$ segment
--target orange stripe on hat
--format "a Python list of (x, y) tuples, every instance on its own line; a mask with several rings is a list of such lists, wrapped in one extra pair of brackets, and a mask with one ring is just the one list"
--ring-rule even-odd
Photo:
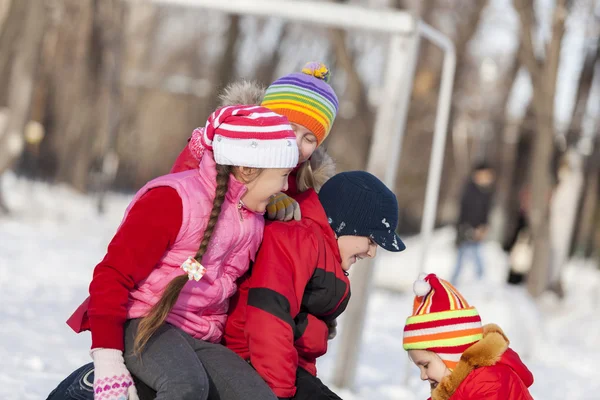
[(453, 339), (480, 334), (482, 332), (482, 328), (475, 328), (471, 329), (452, 331), (420, 336), (406, 337), (403, 342), (407, 344), (413, 343), (434, 341), (436, 340)]
[(413, 302), (413, 315), (407, 319), (404, 331), (403, 346), (405, 350), (414, 350), (418, 349), (433, 351), (438, 354), (448, 368), (452, 369), (456, 367), (457, 361), (464, 351), (483, 337), (483, 327), (476, 309), (470, 306), (461, 294), (448, 282), (439, 278), (434, 274), (430, 274), (418, 280), (412, 285), (416, 296)]

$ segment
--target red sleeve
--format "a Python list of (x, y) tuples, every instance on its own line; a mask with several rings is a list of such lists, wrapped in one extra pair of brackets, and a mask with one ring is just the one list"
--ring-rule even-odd
[(294, 344), (296, 329), (294, 318), (298, 315), (304, 290), (316, 267), (316, 245), (314, 237), (308, 232), (292, 222), (284, 224), (276, 222), (267, 226), (260, 251), (252, 268), (248, 298), (245, 332), (249, 348), (251, 364), (267, 383), (278, 397), (283, 398), (293, 397), (296, 391), (295, 382), (298, 365), (298, 354)]
[(124, 349), (123, 336), (123, 326), (126, 320), (128, 296), (138, 282), (146, 278), (167, 250), (175, 242), (182, 223), (182, 202), (176, 190), (169, 187), (159, 187), (144, 194), (134, 205), (110, 243), (104, 259), (96, 266), (90, 286), (90, 299), (88, 313), (92, 338), (92, 348), (100, 348)]
[(329, 330), (327, 324), (322, 320), (311, 314), (301, 312), (295, 320), (297, 330), (296, 335), (295, 347), (301, 357), (299, 365), (312, 374), (316, 376), (316, 370), (314, 366), (316, 364), (316, 360), (327, 352)]
[(198, 168), (199, 162), (192, 154), (188, 144), (186, 145), (177, 158), (170, 172), (170, 173), (174, 173), (181, 172)]

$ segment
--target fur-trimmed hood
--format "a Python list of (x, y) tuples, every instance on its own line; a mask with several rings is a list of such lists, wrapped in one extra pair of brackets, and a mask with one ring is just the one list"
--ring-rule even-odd
[(308, 162), (298, 168), (296, 179), (298, 192), (303, 192), (312, 187), (317, 193), (329, 178), (330, 179), (336, 172), (336, 165), (333, 159), (326, 151), (324, 147), (318, 147), (313, 153)]
[[(336, 170), (335, 162), (323, 146), (317, 148), (306, 165), (300, 166), (296, 171), (297, 192), (303, 192), (309, 188), (313, 188), (318, 192), (325, 182), (335, 174)], [(220, 96), (221, 106), (244, 104), (261, 104), (266, 88), (256, 81), (240, 81), (228, 85)]]
[(241, 104), (248, 105), (260, 105), (265, 94), (266, 88), (257, 82), (253, 81), (238, 81), (240, 82), (235, 82), (228, 85), (219, 96), (220, 102), (220, 106), (228, 106)]
[[(477, 369), (495, 366), (501, 364), (510, 368), (520, 379), (526, 388), (533, 384), (533, 376), (514, 351), (509, 348), (509, 341), (501, 328), (494, 324), (489, 324), (484, 326), (484, 338), (470, 347), (463, 353), (459, 362), (450, 375), (444, 378), (440, 383), (432, 392), (431, 400), (448, 400), (456, 393), (460, 385), (464, 382), (471, 373)], [(469, 384), (480, 384), (474, 381)], [(512, 398), (507, 396), (506, 399)]]

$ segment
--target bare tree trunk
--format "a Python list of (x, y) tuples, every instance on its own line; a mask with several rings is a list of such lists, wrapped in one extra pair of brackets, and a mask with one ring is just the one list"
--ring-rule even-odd
[[(600, 264), (600, 201), (597, 200), (595, 206), (595, 210), (593, 218), (593, 226), (592, 231), (588, 239), (588, 244), (587, 246), (590, 252), (590, 257), (596, 256), (599, 266)], [(596, 186), (597, 190), (596, 195), (596, 199), (600, 199), (600, 173), (598, 173), (597, 176)]]
[(513, 193), (513, 179), (515, 173), (517, 150), (523, 120), (516, 120), (507, 117), (502, 134), (502, 147), (498, 171), (498, 182), (496, 188), (495, 212), (497, 213), (500, 225), (497, 229), (497, 238), (502, 239), (506, 236), (507, 230), (510, 226), (508, 220), (511, 196)]
[(105, 3), (103, 23), (105, 30), (105, 39), (107, 51), (106, 61), (108, 94), (107, 127), (107, 138), (105, 147), (102, 157), (102, 162), (100, 178), (100, 187), (97, 206), (99, 213), (103, 213), (105, 209), (105, 193), (113, 185), (119, 164), (119, 160), (116, 146), (123, 113), (122, 112), (121, 74), (123, 65), (123, 51), (125, 38), (124, 29), (127, 20), (126, 5), (122, 0), (113, 0), (111, 4)]
[(105, 70), (104, 51), (105, 47), (101, 11), (103, 7), (111, 7), (112, 3), (105, 3), (101, 0), (62, 0), (60, 4), (62, 21), (66, 21), (57, 26), (58, 34), (52, 58), (47, 62), (52, 62), (52, 78), (49, 84), (49, 93), (51, 100), (48, 110), (48, 118), (55, 122), (49, 128), (47, 145), (52, 151), (57, 163), (55, 176), (57, 180), (69, 183), (82, 192), (87, 190), (93, 155), (100, 155), (106, 124), (106, 102), (99, 101), (102, 96), (102, 74)]
[[(23, 135), (25, 126), (29, 118), (37, 71), (41, 51), (41, 47), (45, 25), (45, 6), (43, 2), (31, 1), (27, 6), (27, 14), (23, 28), (18, 41), (18, 50), (15, 55), (8, 92), (8, 118), (6, 126), (0, 134), (0, 173), (4, 172), (22, 152), (24, 145)], [(27, 0), (19, 0), (19, 2), (27, 3)]]
[(8, 99), (9, 84), (11, 80), (11, 72), (15, 55), (19, 49), (19, 38), (25, 30), (23, 25), (26, 19), (29, 0), (11, 0), (0, 34), (0, 106), (6, 106)]
[(213, 109), (217, 107), (219, 101), (217, 94), (226, 86), (228, 82), (235, 78), (236, 54), (236, 46), (240, 32), (240, 23), (241, 17), (238, 15), (232, 15), (229, 17), (230, 21), (230, 26), (227, 33), (225, 49), (219, 66), (214, 95), (210, 96), (209, 100), (210, 108)]
[(503, 93), (499, 103), (504, 106), (499, 108), (500, 111), (491, 119), (502, 122), (497, 124), (502, 127), (500, 132), (496, 132), (494, 142), (497, 147), (501, 149), (500, 152), (497, 171), (498, 179), (496, 190), (494, 212), (495, 218), (492, 220), (497, 222), (497, 226), (493, 227), (496, 239), (500, 239), (504, 237), (506, 233), (506, 222), (507, 218), (512, 184), (520, 129), (523, 119), (509, 114), (508, 110), (509, 108), (510, 94), (515, 84), (519, 69), (521, 65), (516, 54), (511, 68), (502, 85)]
[[(585, 59), (578, 86), (575, 105), (571, 121), (570, 126), (567, 132), (567, 143), (571, 144), (577, 141), (583, 134), (583, 123), (587, 108), (594, 77), (594, 73), (597, 63), (600, 68), (600, 38), (597, 42), (596, 51), (589, 51)], [(588, 159), (585, 163), (583, 192), (579, 200), (577, 210), (576, 225), (574, 231), (578, 233), (572, 236), (571, 251), (586, 239), (584, 238), (591, 228), (589, 219), (590, 213), (594, 210), (588, 202), (594, 197), (594, 189), (592, 188), (596, 172), (593, 167), (595, 164), (592, 160)]]
[(536, 297), (540, 295), (548, 288), (551, 257), (549, 226), (549, 199), (552, 189), (552, 180), (550, 167), (554, 149), (554, 102), (562, 38), (564, 34), (567, 13), (566, 0), (557, 0), (553, 14), (551, 41), (547, 48), (545, 60), (541, 61), (536, 57), (533, 40), (533, 30), (535, 26), (533, 3), (527, 0), (514, 0), (514, 5), (519, 15), (521, 26), (521, 42), (522, 50), (520, 54), (522, 63), (528, 68), (533, 84), (533, 104), (536, 117), (536, 132), (533, 144), (532, 168), (530, 172), (531, 198), (530, 210), (528, 217), (533, 239), (534, 249), (534, 256), (527, 284), (529, 292)]
[[(598, 197), (599, 188), (598, 183), (600, 176), (598, 161), (592, 161), (592, 157), (595, 156), (596, 160), (600, 158), (600, 151), (595, 151), (591, 158), (587, 160), (588, 166), (585, 176), (584, 191), (582, 198), (579, 218), (578, 222), (576, 239), (573, 248), (581, 248), (584, 257), (590, 257), (592, 253), (592, 242), (590, 239), (593, 234), (595, 217), (595, 213), (600, 200)], [(591, 163), (597, 164), (592, 167), (588, 165)]]
[(341, 154), (347, 163), (339, 167), (343, 169), (362, 169), (366, 167), (368, 153), (364, 150), (369, 148), (374, 120), (374, 114), (369, 104), (365, 87), (354, 64), (354, 60), (349, 51), (346, 42), (346, 31), (339, 29), (331, 29), (330, 36), (337, 63), (345, 72), (347, 76), (346, 90), (340, 100), (340, 107), (336, 123), (336, 129), (345, 133), (341, 135), (333, 135), (327, 140), (330, 144), (331, 153), (334, 158), (342, 159)]
[(600, 37), (597, 42), (595, 51), (589, 51), (586, 56), (580, 76), (577, 90), (575, 108), (574, 106), (571, 122), (567, 132), (568, 137), (568, 143), (574, 143), (581, 135), (584, 118), (586, 114), (586, 111), (594, 78), (594, 73), (597, 62), (600, 62)]
[(446, 154), (453, 156), (445, 157), (444, 163), (446, 166), (445, 171), (452, 171), (451, 164), (458, 166), (449, 177), (450, 183), (440, 195), (440, 199), (452, 199), (453, 202), (459, 199), (462, 183), (466, 177), (470, 172), (472, 161), (470, 153), (467, 160), (460, 160), (454, 159), (453, 154), (454, 141), (458, 138), (453, 134), (461, 110), (457, 106), (458, 102), (457, 100), (461, 95), (461, 88), (465, 88), (465, 80), (471, 80), (473, 76), (468, 76), (462, 71), (467, 70), (466, 66), (469, 61), (468, 52), (468, 46), (478, 29), (483, 11), (488, 5), (488, 0), (481, 0), (474, 2), (461, 3), (467, 15), (466, 21), (457, 22), (457, 34), (455, 40), (457, 58), (456, 71), (453, 88), (455, 88), (448, 124), (451, 134), (446, 145)]
[(280, 62), (281, 56), (281, 44), (285, 41), (288, 31), (289, 24), (286, 24), (282, 29), (280, 33), (277, 41), (278, 45), (274, 48), (270, 58), (266, 59), (262, 62), (257, 70), (256, 77), (257, 81), (265, 85), (270, 85), (275, 78), (275, 72)]

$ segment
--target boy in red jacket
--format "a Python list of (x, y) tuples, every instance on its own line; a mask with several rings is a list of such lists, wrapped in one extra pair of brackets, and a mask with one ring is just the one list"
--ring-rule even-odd
[(429, 381), (432, 391), (431, 400), (534, 400), (527, 389), (533, 384), (533, 376), (515, 352), (509, 348), (509, 341), (501, 329), (493, 324), (483, 325), (476, 309), (470, 306), (459, 292), (448, 282), (439, 278), (434, 274), (430, 274), (414, 283), (415, 297), (412, 316), (408, 317), (404, 330), (403, 348), (408, 351), (410, 359), (420, 368), (421, 379)]

